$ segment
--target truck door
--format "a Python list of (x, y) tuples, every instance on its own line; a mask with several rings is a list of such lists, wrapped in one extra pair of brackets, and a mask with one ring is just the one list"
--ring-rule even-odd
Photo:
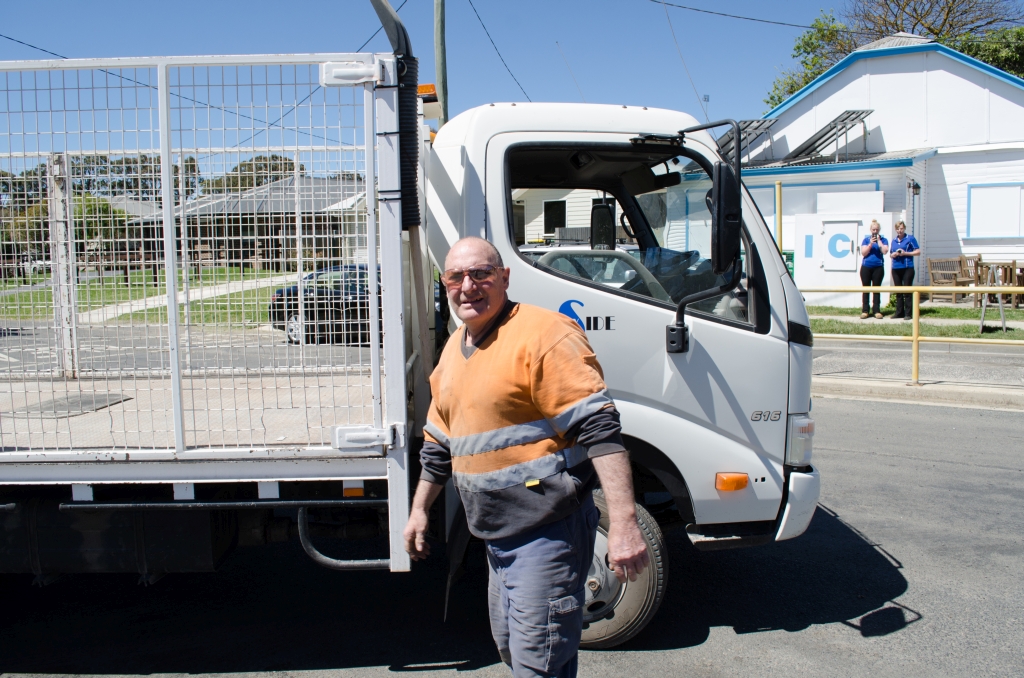
[[(711, 271), (709, 215), (703, 199), (711, 184), (700, 163), (666, 157), (655, 169), (680, 173), (669, 180), (651, 180), (657, 159), (632, 150), (625, 135), (581, 135), (578, 143), (563, 134), (556, 140), (541, 135), (503, 134), (488, 144), (487, 203), (489, 233), (511, 270), (510, 298), (565, 313), (583, 327), (602, 365), (609, 390), (621, 413), (625, 433), (652, 444), (674, 461), (688, 484), (697, 524), (773, 520), (780, 504), (787, 415), (789, 353), (784, 329), (786, 314), (779, 278), (764, 273), (758, 251), (773, 246), (751, 200), (745, 200), (744, 282), (735, 292), (696, 304), (686, 311), (691, 344), (687, 353), (667, 354), (664, 328), (674, 322), (676, 304), (683, 296), (724, 283)], [(595, 200), (613, 196), (617, 220), (623, 212), (614, 249), (593, 249), (588, 239), (590, 214)], [(744, 491), (727, 493), (715, 489), (717, 472), (746, 472), (752, 482)], [(514, 245), (513, 197), (523, 208), (526, 246)], [(545, 225), (545, 213), (563, 213), (544, 205), (554, 200), (564, 201), (565, 224), (558, 232)]]

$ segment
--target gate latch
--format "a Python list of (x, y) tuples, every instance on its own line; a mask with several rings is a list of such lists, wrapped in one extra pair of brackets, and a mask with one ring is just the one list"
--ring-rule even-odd
[(405, 439), (406, 429), (405, 424), (397, 423), (387, 428), (375, 428), (371, 426), (338, 426), (332, 427), (331, 435), (333, 448), (341, 450), (358, 450), (383, 446), (390, 447), (398, 446), (403, 448), (406, 443)]
[(343, 450), (353, 450), (393, 445), (394, 433), (393, 428), (375, 428), (371, 426), (334, 426), (332, 430), (332, 447)]

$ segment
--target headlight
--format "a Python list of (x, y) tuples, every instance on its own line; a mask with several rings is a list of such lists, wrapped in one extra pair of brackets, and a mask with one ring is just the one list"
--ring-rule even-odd
[(808, 466), (811, 462), (815, 424), (814, 420), (808, 414), (793, 414), (788, 417), (789, 425), (786, 453), (786, 464), (794, 466)]

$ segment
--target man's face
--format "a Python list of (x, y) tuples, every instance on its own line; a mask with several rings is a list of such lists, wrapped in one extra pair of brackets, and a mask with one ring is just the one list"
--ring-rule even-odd
[[(478, 281), (466, 274), (459, 285), (447, 287), (447, 294), (451, 307), (458, 318), (469, 325), (471, 331), (483, 327), (499, 313), (504, 305), (505, 293), (509, 285), (509, 268), (497, 268), (487, 280)], [(470, 240), (457, 242), (448, 253), (444, 269), (464, 271), (468, 269), (494, 266), (493, 254), (483, 242)]]

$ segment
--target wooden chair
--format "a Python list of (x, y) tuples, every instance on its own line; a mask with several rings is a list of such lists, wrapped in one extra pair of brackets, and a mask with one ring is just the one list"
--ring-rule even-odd
[[(969, 286), (974, 280), (963, 275), (961, 258), (956, 258), (929, 258), (927, 262), (930, 284), (934, 286), (948, 286), (952, 287)], [(944, 298), (948, 296), (952, 304), (957, 302), (957, 294), (952, 291), (948, 294), (944, 293), (934, 293), (930, 296), (933, 301), (937, 300), (940, 296)]]
[[(981, 283), (982, 255), (961, 255), (961, 273), (963, 278), (970, 278), (975, 286), (980, 285)], [(979, 308), (981, 299), (979, 294), (974, 294), (974, 307)]]

